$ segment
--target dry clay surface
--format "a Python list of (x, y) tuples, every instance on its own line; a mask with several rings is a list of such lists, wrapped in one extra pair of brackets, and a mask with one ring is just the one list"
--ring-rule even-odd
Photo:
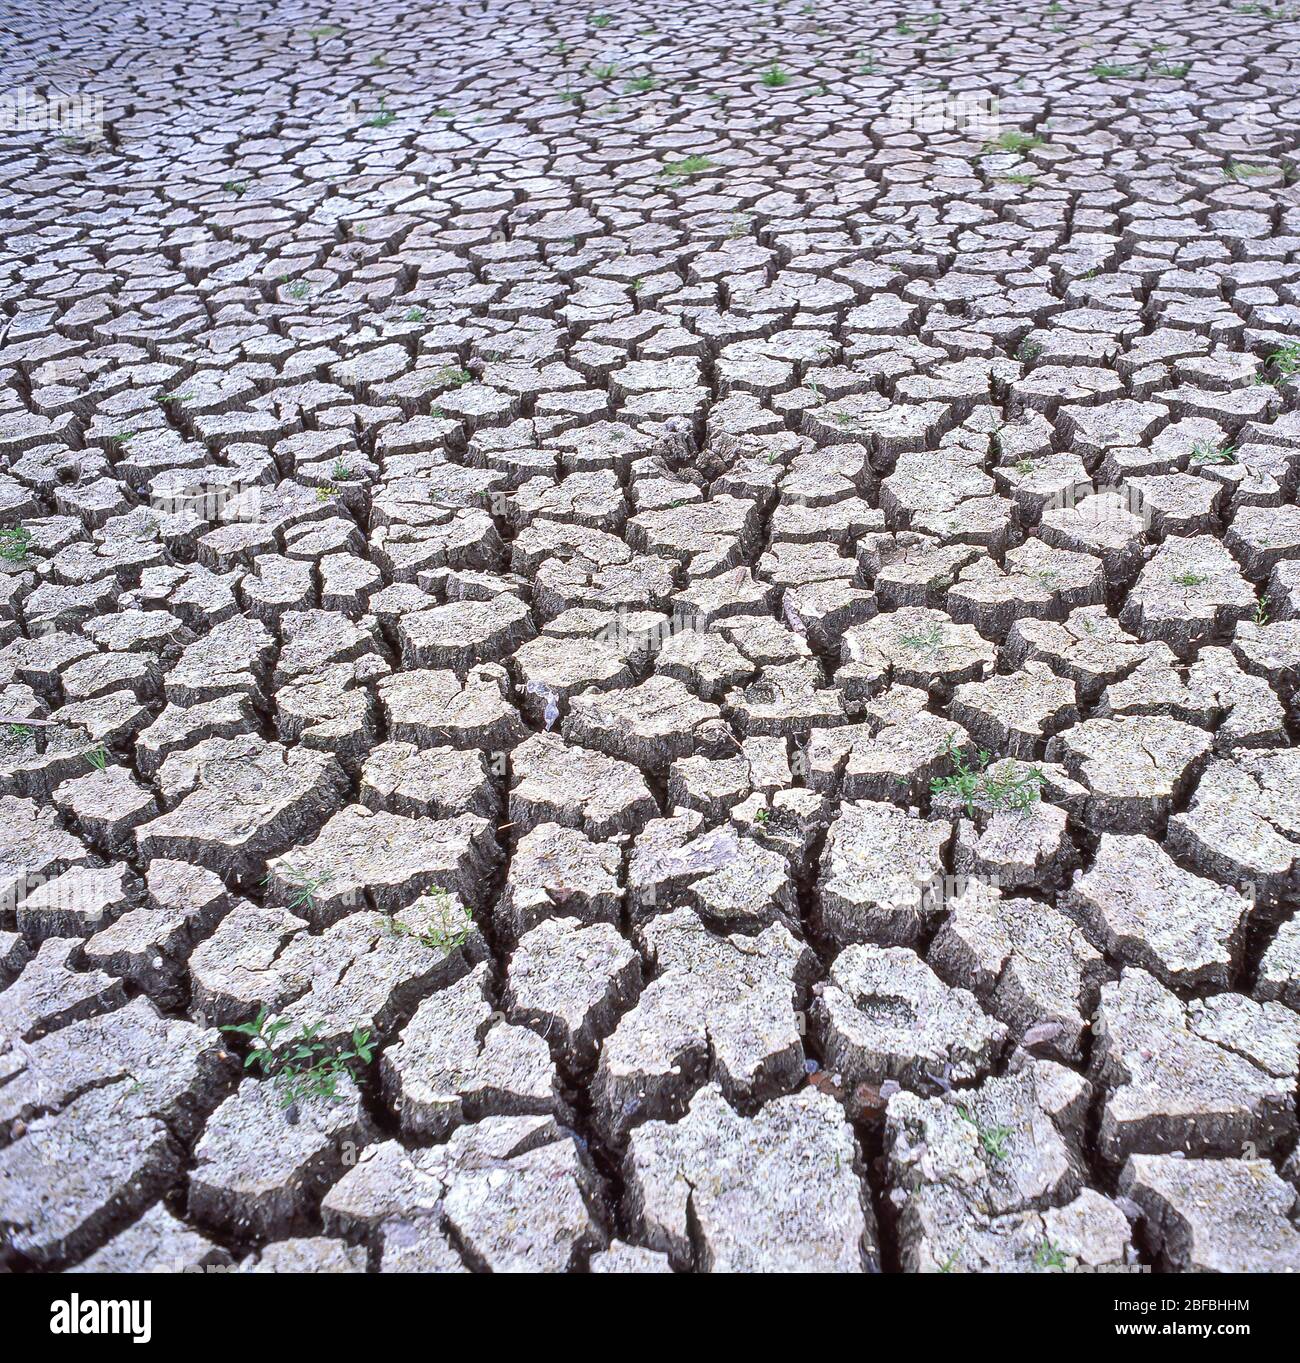
[(0, 142), (0, 1253), (14, 1269), (589, 1271), (1300, 1270), (1296, 1106), (1300, 1008), (1300, 508), (1300, 207), (1293, 156), (1300, 116), (1300, 28), (1283, 8), (1218, 3), (850, 5), (636, 3), (316, 6), (77, 1), (5, 7), (5, 79), (40, 96), (103, 97), (104, 137), (18, 127)]

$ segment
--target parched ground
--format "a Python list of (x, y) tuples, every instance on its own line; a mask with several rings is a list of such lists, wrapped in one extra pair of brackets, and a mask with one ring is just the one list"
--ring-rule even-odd
[[(1296, 1100), (1300, 1017), (1300, 195), (1300, 23), (1264, 4), (731, 4), (709, 8), (671, 0), (354, 6), (78, 1), (4, 7), (0, 221), (0, 1259), (17, 1269), (680, 1270), (1300, 1269)], [(30, 111), (59, 96), (104, 127), (49, 127)]]

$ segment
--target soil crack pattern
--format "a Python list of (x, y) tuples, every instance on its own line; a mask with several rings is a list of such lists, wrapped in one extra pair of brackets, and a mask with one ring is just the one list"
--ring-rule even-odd
[(0, 218), (0, 1271), (677, 1272), (1300, 1271), (1300, 9), (1209, 0), (851, 5), (847, 0), (613, 0), (604, 10), (557, 0), (438, 4), (72, 0), (4, 6)]

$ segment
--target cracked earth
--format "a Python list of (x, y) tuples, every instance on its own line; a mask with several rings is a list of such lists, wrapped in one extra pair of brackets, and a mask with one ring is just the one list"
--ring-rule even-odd
[(1296, 1098), (1300, 1023), (1300, 199), (1295, 188), (1300, 28), (1282, 8), (1214, 3), (893, 6), (637, 3), (374, 4), (342, 15), (288, 3), (5, 6), (7, 88), (102, 100), (102, 135), (12, 125), (0, 145), (0, 1255), (12, 1269), (883, 1271), (1300, 1269)]

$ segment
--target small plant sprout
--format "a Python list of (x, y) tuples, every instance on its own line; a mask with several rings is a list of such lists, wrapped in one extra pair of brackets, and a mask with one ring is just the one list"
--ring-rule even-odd
[(1064, 1269), (1067, 1265), (1067, 1259), (1065, 1254), (1062, 1250), (1049, 1240), (1045, 1239), (1035, 1250), (1034, 1259), (1035, 1266), (1041, 1269)]
[(234, 194), (237, 198), (241, 198), (247, 191), (249, 187), (249, 181), (245, 180), (238, 181), (230, 180), (223, 183), (222, 187), (223, 191)]
[(984, 750), (977, 750), (974, 764), (970, 763), (956, 743), (956, 733), (949, 733), (945, 753), (954, 766), (954, 774), (932, 779), (930, 787), (932, 795), (958, 797), (962, 802), (968, 817), (974, 818), (977, 803), (995, 812), (1014, 812), (1024, 814), (1041, 798), (1041, 789), (1046, 777), (1039, 768), (1022, 768), (1013, 763), (998, 763), (996, 769), (991, 768), (992, 755)]
[(430, 949), (449, 954), (465, 944), (473, 927), (471, 912), (442, 888), (434, 888), (425, 896), (429, 909), (425, 927), (418, 928), (386, 915), (380, 922), (391, 935), (415, 939)]
[(280, 1093), (281, 1107), (288, 1108), (307, 1098), (335, 1099), (340, 1077), (355, 1077), (351, 1066), (356, 1062), (369, 1065), (374, 1056), (374, 1046), (369, 1029), (355, 1029), (341, 1049), (334, 1050), (318, 1036), (322, 1024), (302, 1025), (298, 1035), (281, 1042), (280, 1037), (293, 1024), (286, 1018), (268, 1019), (268, 1009), (264, 1006), (253, 1021), (223, 1026), (220, 1030), (249, 1037), (250, 1048), (244, 1062), (244, 1069), (256, 1069), (273, 1082)]
[(666, 162), (661, 169), (660, 175), (676, 180), (680, 180), (688, 176), (701, 173), (711, 168), (713, 164), (710, 158), (704, 155), (694, 154), (676, 161)]
[(1188, 570), (1174, 575), (1172, 579), (1174, 583), (1187, 588), (1192, 588), (1204, 584), (1207, 580), (1204, 575)]
[(727, 233), (727, 238), (733, 240), (748, 235), (752, 229), (752, 217), (743, 213), (733, 214)]
[(612, 16), (606, 13), (596, 13), (591, 15), (589, 21), (592, 27), (599, 29), (607, 28), (612, 22)]
[(339, 489), (332, 483), (326, 483), (316, 487), (316, 497), (318, 501), (325, 502), (330, 500), (337, 495)]
[(936, 622), (923, 629), (906, 633), (900, 636), (900, 642), (907, 648), (916, 652), (928, 652), (939, 648), (943, 641), (943, 634), (942, 627)]
[(1014, 357), (1023, 363), (1031, 363), (1041, 356), (1043, 349), (1042, 344), (1025, 338), (1020, 344)]
[(1289, 378), (1300, 372), (1300, 342), (1289, 342), (1270, 353), (1267, 358), (1268, 362), (1274, 367), (1280, 377)]
[(84, 755), (92, 767), (101, 772), (106, 769), (108, 762), (108, 753), (102, 741), (85, 751)]
[(761, 73), (760, 80), (763, 85), (770, 88), (782, 87), (790, 83), (792, 77), (779, 64), (774, 62)]
[(996, 1162), (1004, 1160), (1008, 1153), (1007, 1142), (1012, 1133), (1011, 1128), (1003, 1125), (999, 1125), (991, 1127), (978, 1129), (981, 1143), (989, 1157)]
[(1100, 80), (1117, 79), (1137, 79), (1142, 74), (1138, 67), (1103, 61), (1099, 61), (1091, 69), (1091, 74)]
[(460, 388), (472, 382), (473, 376), (469, 371), (458, 366), (449, 365), (438, 369), (432, 377), (435, 382), (445, 387)]
[(1204, 440), (1198, 440), (1193, 443), (1190, 455), (1190, 463), (1197, 465), (1215, 465), (1235, 462), (1235, 446), (1230, 444), (1217, 444)]
[(1269, 622), (1270, 614), (1270, 600), (1269, 595), (1265, 593), (1259, 597), (1252, 618), (1253, 623), (1258, 626), (1264, 626)]
[[(335, 878), (330, 870), (315, 874), (286, 863), (280, 867), (277, 873), (280, 879), (288, 883), (292, 888), (287, 907), (292, 911), (305, 906), (314, 912), (317, 908), (315, 895)], [(273, 877), (269, 872), (263, 879), (264, 885), (270, 885)]]
[(1231, 179), (1240, 182), (1250, 179), (1268, 175), (1272, 173), (1272, 168), (1234, 161), (1229, 163), (1225, 170), (1225, 174)]
[(338, 481), (346, 481), (353, 476), (352, 471), (341, 458), (335, 461), (331, 471), (331, 479)]
[(10, 563), (19, 564), (25, 563), (28, 559), (33, 539), (31, 532), (22, 525), (0, 528), (0, 560)]
[(653, 75), (645, 74), (626, 81), (624, 88), (625, 92), (632, 93), (642, 93), (654, 90), (657, 85), (657, 80)]
[(402, 320), (409, 323), (418, 323), (424, 321), (426, 315), (423, 309), (416, 307), (411, 307), (403, 316)]
[(366, 126), (377, 128), (385, 128), (395, 121), (397, 115), (387, 107), (385, 98), (381, 97), (379, 102), (378, 111), (366, 121)]
[(457, 901), (444, 889), (435, 888), (430, 891), (429, 897), (433, 904), (433, 921), (426, 937), (438, 949), (448, 952), (460, 948), (467, 940), (473, 925), (472, 916), (469, 909)]
[(339, 36), (343, 33), (342, 28), (334, 25), (322, 25), (308, 30), (309, 36), (315, 39), (327, 39)]
[(959, 1106), (957, 1111), (964, 1120), (975, 1128), (982, 1147), (991, 1161), (1000, 1162), (1006, 1158), (1008, 1153), (1007, 1143), (1013, 1133), (1013, 1128), (1003, 1125), (984, 1126), (975, 1118), (965, 1106)]
[(5, 728), (8, 737), (17, 741), (25, 742), (33, 738), (34, 730), (30, 725), (18, 723), (8, 723)]
[(1004, 152), (1021, 153), (1043, 146), (1043, 139), (1033, 134), (1016, 131), (1007, 131), (991, 141), (985, 143), (984, 148), (985, 152)]

